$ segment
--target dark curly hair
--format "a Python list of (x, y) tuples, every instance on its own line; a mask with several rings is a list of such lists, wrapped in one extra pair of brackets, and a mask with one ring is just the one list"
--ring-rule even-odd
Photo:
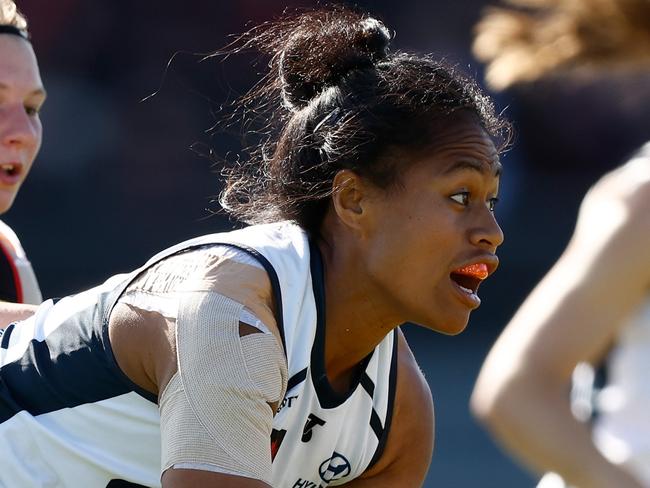
[(476, 83), (431, 57), (388, 51), (391, 33), (379, 20), (345, 7), (337, 6), (287, 17), (258, 26), (242, 37), (237, 51), (253, 48), (271, 56), (269, 74), (242, 100), (242, 106), (275, 127), (245, 162), (240, 162), (226, 170), (226, 186), (220, 197), (221, 206), (237, 218), (250, 224), (288, 219), (296, 222), (313, 235), (318, 235), (333, 192), (332, 183), (335, 174), (342, 169), (353, 170), (379, 187), (387, 189), (399, 183), (399, 175), (414, 157), (404, 157), (432, 147), (437, 137), (460, 112), (473, 114), (479, 124), (495, 139), (509, 141), (510, 125), (496, 114), (491, 100), (481, 92)]

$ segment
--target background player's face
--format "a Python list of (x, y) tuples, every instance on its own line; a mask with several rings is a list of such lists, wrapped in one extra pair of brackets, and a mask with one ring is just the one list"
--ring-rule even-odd
[(10, 208), (21, 185), (26, 177), (39, 150), (42, 138), (42, 129), (38, 111), (44, 102), (45, 96), (35, 55), (30, 43), (14, 35), (0, 34), (0, 213), (4, 213)]
[[(478, 299), (460, 288), (453, 271), (472, 263), (486, 263), (489, 273), (495, 270), (497, 263), (494, 253), (504, 238), (491, 209), (498, 192), (498, 156), (494, 144), (482, 128), (469, 118), (462, 118), (442, 136), (431, 153), (414, 162), (402, 176), (402, 188), (384, 194), (374, 200), (372, 235), (365, 250), (369, 270), (375, 285), (382, 290), (382, 300), (390, 304), (404, 321), (414, 322), (444, 333), (453, 334), (461, 332), (467, 324), (471, 310), (478, 306)], [(478, 280), (471, 284), (460, 283), (473, 289)]]

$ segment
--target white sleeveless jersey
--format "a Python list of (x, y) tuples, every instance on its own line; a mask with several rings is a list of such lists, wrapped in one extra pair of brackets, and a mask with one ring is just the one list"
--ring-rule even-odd
[(342, 485), (363, 473), (381, 454), (390, 426), (397, 368), (395, 332), (388, 335), (364, 361), (349, 393), (342, 395), (332, 391), (324, 371), (324, 306), (322, 266), (318, 251), (311, 247), (303, 231), (291, 223), (277, 223), (196, 238), (163, 251), (134, 273), (115, 276), (99, 287), (58, 301), (46, 301), (32, 318), (8, 327), (0, 342), (0, 487), (61, 487), (160, 486), (160, 434), (157, 398), (131, 382), (117, 367), (108, 338), (108, 317), (119, 296), (140, 271), (173, 254), (216, 244), (231, 245), (254, 256), (266, 269), (272, 284), (279, 325), (287, 357), (289, 376), (287, 391), (275, 417), (270, 442), (273, 459), (273, 487), (306, 488)]
[[(594, 439), (601, 452), (614, 463), (621, 464), (643, 481), (644, 485), (650, 488), (650, 294), (645, 303), (621, 330), (607, 361), (607, 385), (598, 396), (596, 407), (599, 413), (594, 426)], [(641, 175), (647, 178), (647, 169), (650, 162), (650, 143), (648, 141), (626, 166), (637, 165)]]
[[(645, 303), (631, 318), (628, 323), (623, 325), (606, 361), (606, 386), (597, 394), (594, 407), (597, 414), (593, 426), (593, 440), (600, 452), (613, 463), (619, 465), (636, 476), (646, 487), (650, 487), (650, 296)], [(647, 165), (650, 160), (650, 142), (646, 142), (626, 165), (639, 165), (639, 174), (647, 176)], [(556, 474), (547, 474), (536, 488), (565, 488), (563, 481)]]
[(598, 397), (597, 408), (599, 413), (594, 426), (594, 439), (601, 452), (613, 462), (623, 465), (643, 480), (645, 486), (650, 487), (650, 309), (650, 299), (645, 305), (622, 331), (614, 348), (610, 354), (607, 364), (607, 384)]
[[(595, 409), (597, 413), (593, 426), (593, 439), (599, 451), (614, 464), (619, 464), (643, 482), (643, 486), (650, 488), (650, 299), (623, 328), (606, 362), (607, 384), (596, 396)], [(536, 488), (569, 488), (558, 474), (547, 473)]]
[(40, 304), (42, 300), (40, 289), (30, 262), (27, 258), (18, 238), (12, 229), (0, 220), (0, 300), (30, 304)]

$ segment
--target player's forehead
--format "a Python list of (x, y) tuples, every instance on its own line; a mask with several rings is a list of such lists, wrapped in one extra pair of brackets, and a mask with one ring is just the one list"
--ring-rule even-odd
[(36, 57), (30, 43), (16, 36), (7, 34), (0, 34), (0, 91), (6, 93), (13, 90), (29, 93), (44, 93), (43, 85), (41, 79)]
[(422, 157), (423, 162), (428, 163), (438, 177), (450, 177), (463, 172), (477, 173), (483, 176), (497, 178), (501, 175), (502, 169), (498, 151), (492, 138), (478, 122), (468, 118), (464, 118), (448, 127), (437, 135), (430, 148)]

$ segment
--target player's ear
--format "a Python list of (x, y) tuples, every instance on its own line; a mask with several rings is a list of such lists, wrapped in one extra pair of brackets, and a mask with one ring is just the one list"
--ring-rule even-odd
[(335, 212), (341, 222), (350, 227), (355, 229), (360, 227), (365, 216), (364, 208), (367, 202), (369, 189), (368, 184), (362, 177), (355, 172), (347, 169), (338, 172), (335, 176), (332, 183), (333, 187), (332, 204)]

